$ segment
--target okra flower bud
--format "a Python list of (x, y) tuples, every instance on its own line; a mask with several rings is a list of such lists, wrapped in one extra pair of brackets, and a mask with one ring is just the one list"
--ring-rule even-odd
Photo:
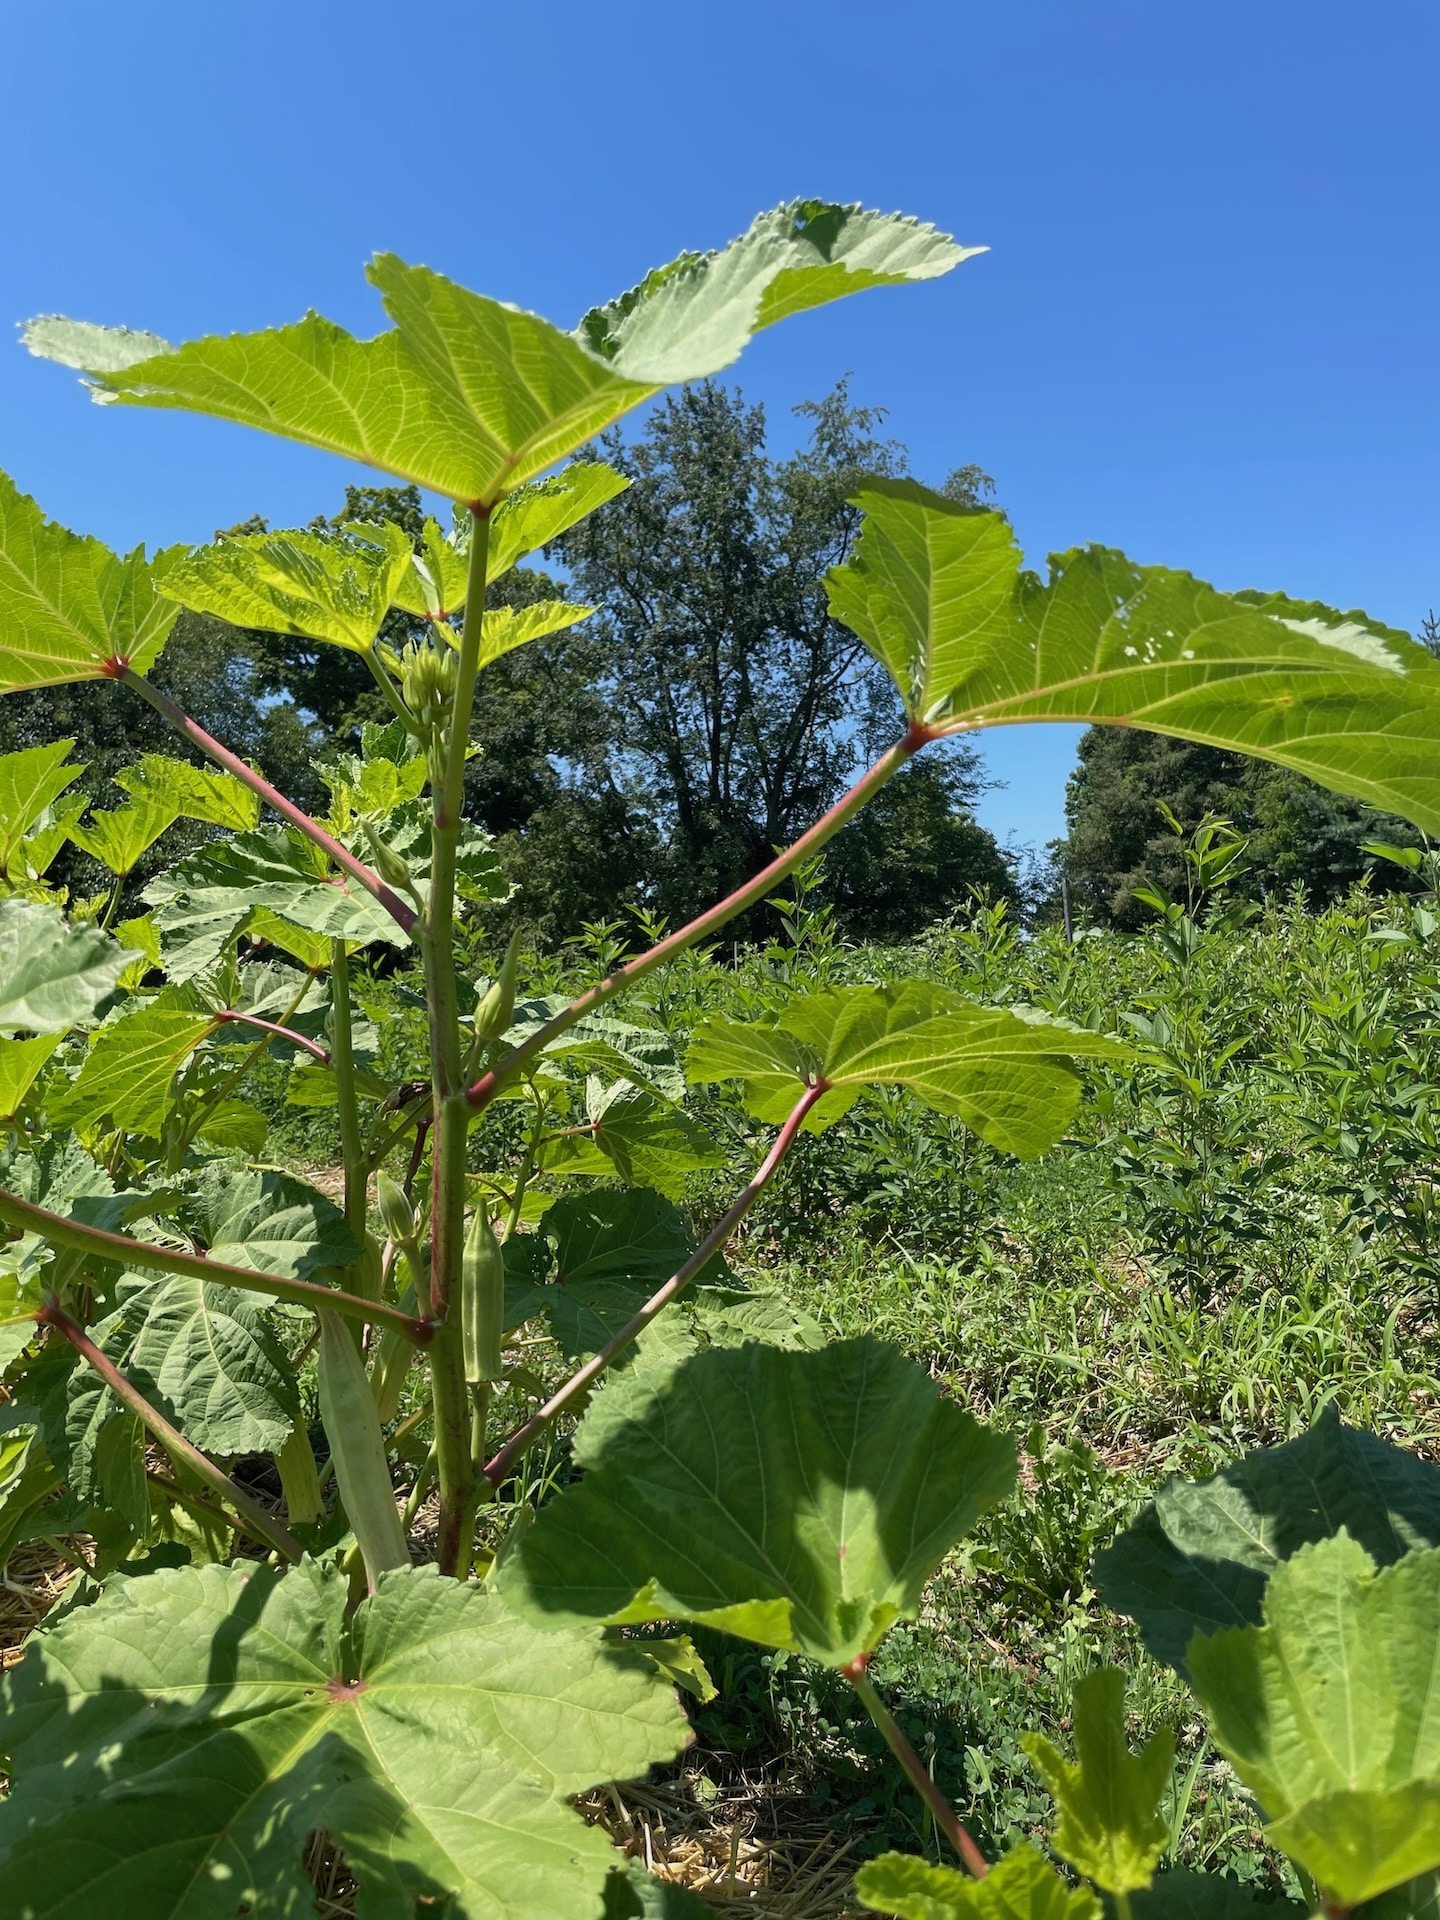
[(478, 999), (473, 1019), (476, 1043), (483, 1046), (499, 1038), (510, 1026), (513, 1018), (518, 960), (518, 931), (509, 942), (499, 975)]

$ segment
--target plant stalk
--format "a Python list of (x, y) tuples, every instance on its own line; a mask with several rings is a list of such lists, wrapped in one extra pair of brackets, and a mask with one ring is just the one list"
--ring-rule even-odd
[(487, 1106), (502, 1086), (539, 1055), (550, 1042), (576, 1022), (710, 934), (764, 897), (778, 882), (818, 852), (924, 745), (938, 736), (938, 730), (916, 723), (804, 834), (749, 881), (713, 907), (599, 981), (509, 1053), (467, 1090), (468, 1102), (477, 1112)]
[(808, 1088), (792, 1110), (755, 1175), (697, 1249), (616, 1334), (533, 1415), (487, 1464), (483, 1472), (492, 1487), (498, 1487), (555, 1419), (584, 1394), (620, 1353), (672, 1302), (725, 1244), (758, 1198), (790, 1150), (808, 1113), (829, 1087), (822, 1080)]
[[(463, 1262), (466, 1164), (470, 1111), (466, 1098), (454, 952), (455, 877), (464, 799), (464, 779), (484, 617), (490, 529), (489, 514), (472, 508), (466, 614), (459, 641), (455, 690), (434, 797), (430, 882), (422, 931), (431, 1058), (433, 1101), (430, 1301), (434, 1319), (446, 1322)], [(441, 1572), (464, 1579), (469, 1571), (477, 1493), (460, 1327), (442, 1324), (429, 1353), (440, 1503), (437, 1559)]]
[(237, 1023), (251, 1027), (283, 1040), (309, 1053), (324, 1066), (331, 1065), (331, 1054), (322, 1045), (283, 1025), (237, 1009), (221, 1009), (215, 1016), (221, 1023)]
[(369, 1169), (360, 1124), (353, 1060), (351, 1007), (348, 959), (344, 940), (333, 941), (331, 977), (331, 1061), (336, 1079), (337, 1109), (344, 1178), (344, 1213), (349, 1230), (363, 1249), (365, 1240)]
[(330, 1310), (347, 1317), (393, 1327), (418, 1346), (427, 1346), (434, 1330), (430, 1322), (404, 1313), (394, 1306), (305, 1281), (293, 1280), (140, 1241), (57, 1215), (0, 1189), (0, 1219), (42, 1237), (52, 1245), (133, 1268), (189, 1276), (263, 1294), (321, 1311)]
[(292, 1563), (298, 1563), (304, 1552), (288, 1530), (206, 1456), (189, 1442), (125, 1377), (54, 1298), (46, 1303), (36, 1318), (57, 1330), (104, 1380), (119, 1401), (136, 1416), (173, 1457), (181, 1461), (236, 1511), (245, 1530), (254, 1534)]
[(415, 910), (400, 899), (374, 872), (245, 762), (193, 721), (169, 696), (128, 665), (120, 668), (114, 677), (137, 692), (199, 750), (257, 794), (263, 802), (327, 853), (331, 860), (367, 890), (408, 934), (413, 930), (417, 917)]
[(893, 1754), (947, 1839), (971, 1874), (979, 1880), (987, 1876), (989, 1867), (978, 1847), (941, 1792), (914, 1748), (884, 1704), (867, 1675), (863, 1657), (841, 1671), (850, 1681)]

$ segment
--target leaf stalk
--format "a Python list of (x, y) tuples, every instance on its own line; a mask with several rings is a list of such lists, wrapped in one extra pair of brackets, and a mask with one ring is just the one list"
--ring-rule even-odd
[(990, 1867), (975, 1842), (941, 1792), (909, 1740), (884, 1704), (866, 1672), (868, 1657), (862, 1656), (843, 1670), (887, 1744), (944, 1835), (971, 1874), (978, 1879), (986, 1878)]

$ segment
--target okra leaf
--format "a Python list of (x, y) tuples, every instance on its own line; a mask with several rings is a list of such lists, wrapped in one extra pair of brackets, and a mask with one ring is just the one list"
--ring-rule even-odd
[(711, 1920), (715, 1909), (675, 1882), (659, 1880), (647, 1872), (638, 1861), (630, 1860), (622, 1867), (613, 1868), (606, 1885), (602, 1920)]
[[(269, 1325), (258, 1299), (226, 1286), (178, 1275), (157, 1279), (130, 1273), (119, 1282), (120, 1305), (92, 1330), (92, 1336), (130, 1381), (196, 1445), (219, 1456), (266, 1452), (282, 1447), (300, 1416), (300, 1400), (285, 1351)], [(92, 1401), (101, 1412), (118, 1407), (99, 1376), (82, 1369), (74, 1377), (69, 1424), (77, 1425)]]
[(179, 609), (158, 594), (155, 583), (165, 557), (150, 565), (141, 547), (122, 559), (92, 537), (78, 535), (45, 518), (34, 500), (20, 492), (7, 474), (0, 476), (0, 693), (111, 676), (124, 663), (143, 671), (159, 656)]
[(594, 607), (552, 600), (531, 603), (523, 608), (502, 607), (484, 611), (478, 665), (483, 668), (509, 652), (532, 641), (567, 629), (589, 618), (596, 611)]
[(314, 1896), (302, 1862), (309, 1834), (321, 1826), (343, 1852), (360, 1886), (360, 1910), (380, 1920), (402, 1920), (420, 1904), (502, 1920), (552, 1920), (556, 1914), (599, 1912), (615, 1852), (566, 1802), (571, 1795), (613, 1778), (632, 1778), (681, 1751), (686, 1730), (672, 1690), (640, 1652), (606, 1645), (596, 1632), (545, 1633), (510, 1613), (496, 1594), (411, 1568), (388, 1573), (346, 1621), (347, 1579), (309, 1562), (284, 1576), (259, 1566), (182, 1569), (112, 1580), (96, 1602), (41, 1630), (0, 1685), (0, 1737), (14, 1784), (0, 1808), (0, 1868), (8, 1903), (40, 1920), (81, 1912), (183, 1912), (191, 1920), (233, 1920), (238, 1908), (277, 1914), (309, 1910)]
[(949, 1920), (949, 1916), (972, 1916), (974, 1920), (1101, 1920), (1101, 1905), (1089, 1888), (1071, 1888), (1035, 1848), (1022, 1841), (997, 1862), (982, 1881), (947, 1866), (934, 1866), (911, 1856), (890, 1852), (864, 1864), (856, 1876), (856, 1893), (862, 1905), (901, 1920)]
[(83, 765), (65, 762), (75, 743), (72, 739), (65, 739), (0, 756), (0, 876), (21, 877), (23, 870), (15, 861), (22, 843), (47, 810), (85, 770)]
[(400, 527), (388, 523), (368, 530), (364, 540), (314, 530), (236, 535), (195, 550), (167, 568), (160, 591), (180, 604), (240, 626), (329, 642), (363, 654), (369, 652), (405, 578), (411, 574), (413, 551), (409, 538)]
[(137, 955), (97, 928), (70, 925), (55, 907), (14, 898), (0, 902), (0, 1030), (58, 1034), (88, 1022), (115, 990), (120, 974)]
[(1022, 1743), (1056, 1801), (1060, 1812), (1053, 1838), (1055, 1849), (1067, 1863), (1107, 1892), (1125, 1894), (1148, 1887), (1155, 1865), (1170, 1845), (1170, 1829), (1158, 1810), (1174, 1761), (1174, 1739), (1168, 1733), (1157, 1733), (1136, 1756), (1127, 1745), (1124, 1712), (1125, 1677), (1119, 1669), (1108, 1667), (1093, 1671), (1075, 1686), (1072, 1708), (1077, 1760), (1069, 1763), (1050, 1741), (1037, 1733), (1025, 1736)]
[(1097, 1557), (1096, 1573), (1107, 1604), (1138, 1621), (1146, 1647), (1154, 1656), (1182, 1672), (1194, 1633), (1259, 1623), (1266, 1582), (1301, 1546), (1330, 1537), (1343, 1527), (1383, 1567), (1415, 1549), (1440, 1546), (1440, 1469), (1382, 1440), (1342, 1424), (1332, 1406), (1307, 1434), (1278, 1448), (1258, 1450), (1202, 1482), (1171, 1478), (1133, 1525)]
[[(1306, 1909), (1291, 1901), (1258, 1900), (1250, 1888), (1226, 1876), (1173, 1868), (1159, 1875), (1150, 1889), (1132, 1895), (1133, 1920), (1305, 1920)], [(1366, 1920), (1372, 1920), (1370, 1907), (1365, 1908)], [(1392, 1920), (1402, 1920), (1397, 1913)]]
[(152, 1003), (119, 1017), (100, 1030), (76, 1078), (49, 1098), (47, 1116), (53, 1124), (78, 1128), (108, 1121), (116, 1128), (156, 1138), (172, 1105), (173, 1080), (200, 1043), (218, 1025), (207, 1011), (196, 1009), (183, 989), (168, 989)]
[(925, 1581), (951, 1546), (1015, 1482), (1014, 1444), (939, 1396), (934, 1381), (892, 1347), (859, 1338), (813, 1352), (788, 1352), (757, 1345), (710, 1349), (669, 1370), (634, 1368), (600, 1392), (575, 1437), (575, 1459), (585, 1477), (545, 1506), (501, 1567), (500, 1586), (532, 1615), (557, 1622), (685, 1620), (716, 1626), (766, 1645), (790, 1649), (839, 1667), (874, 1648), (896, 1619), (914, 1617)]
[(346, 1224), (343, 1213), (326, 1196), (303, 1181), (275, 1169), (237, 1169), (215, 1164), (206, 1169), (186, 1217), (197, 1238), (214, 1259), (291, 1279), (312, 1279), (327, 1269), (347, 1267), (360, 1258), (361, 1250)]
[(841, 1117), (866, 1089), (886, 1085), (905, 1086), (929, 1108), (958, 1116), (990, 1143), (1025, 1158), (1042, 1153), (1062, 1135), (1079, 1101), (1080, 1083), (1072, 1065), (1078, 1056), (1119, 1061), (1133, 1056), (1120, 1041), (1030, 1009), (985, 1007), (932, 983), (913, 981), (894, 986), (846, 988), (795, 998), (777, 1015), (744, 1024), (713, 1016), (697, 1024), (685, 1066), (691, 1082), (742, 1081), (746, 1109), (759, 1119), (779, 1123), (790, 1113), (804, 1088), (823, 1080), (829, 1089), (809, 1113), (804, 1130), (818, 1132)]
[(565, 1175), (618, 1176), (628, 1184), (652, 1188), (672, 1200), (679, 1198), (691, 1170), (725, 1165), (725, 1156), (710, 1133), (680, 1109), (651, 1092), (622, 1081), (605, 1087), (594, 1077), (587, 1084), (587, 1129), (555, 1139), (544, 1151), (543, 1169)]
[(1210, 1717), (1213, 1737), (1268, 1816), (1267, 1837), (1302, 1865), (1325, 1891), (1327, 1903), (1350, 1909), (1440, 1865), (1440, 1720), (1429, 1706), (1440, 1653), (1440, 1548), (1414, 1550), (1383, 1570), (1343, 1528), (1332, 1537), (1302, 1547), (1272, 1573), (1263, 1597), (1263, 1625), (1195, 1635), (1188, 1650), (1191, 1685)]
[(1004, 516), (974, 512), (908, 481), (875, 480), (854, 496), (867, 518), (853, 555), (827, 582), (832, 615), (853, 629), (891, 673), (912, 719), (946, 733), (1035, 721), (1131, 725), (1269, 759), (1434, 831), (1440, 827), (1440, 666), (1406, 635), (1367, 617), (1272, 594), (1220, 592), (1184, 572), (1136, 565), (1116, 551), (1092, 546), (1052, 557), (1049, 581), (1024, 571)]
[(202, 848), (150, 883), (143, 896), (154, 908), (164, 941), (166, 971), (173, 981), (186, 981), (209, 966), (240, 932), (254, 909), (262, 909), (309, 932), (359, 945), (380, 941), (404, 946), (408, 939), (385, 909), (347, 874), (327, 874), (324, 856), (289, 828), (261, 828)]
[(36, 1079), (64, 1037), (59, 1032), (23, 1040), (13, 1039), (0, 1039), (0, 1118), (7, 1120), (13, 1118)]
[(259, 819), (259, 797), (234, 776), (223, 771), (200, 767), (159, 754), (147, 754), (137, 763), (116, 773), (115, 782), (138, 801), (148, 797), (164, 797), (175, 806), (177, 816), (239, 832), (254, 829)]
[(114, 874), (123, 877), (130, 873), (143, 855), (179, 819), (179, 808), (169, 796), (148, 791), (130, 805), (114, 810), (93, 813), (87, 825), (74, 824), (69, 829), (69, 838)]
[(936, 277), (968, 256), (944, 235), (910, 220), (810, 200), (775, 209), (718, 255), (686, 254), (604, 308), (593, 309), (573, 335), (521, 310), (469, 292), (430, 270), (381, 254), (367, 271), (396, 327), (366, 342), (313, 313), (292, 326), (256, 334), (206, 338), (172, 350), (154, 337), (46, 316), (29, 324), (24, 338), (31, 351), (86, 371), (97, 399), (213, 414), (342, 454), (465, 503), (490, 504), (539, 474), (668, 384), (714, 373), (735, 359), (753, 332), (795, 312), (868, 287)]

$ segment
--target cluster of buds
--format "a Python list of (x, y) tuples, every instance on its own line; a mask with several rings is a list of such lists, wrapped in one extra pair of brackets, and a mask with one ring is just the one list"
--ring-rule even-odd
[(426, 730), (439, 730), (447, 720), (453, 703), (457, 678), (456, 657), (452, 651), (422, 644), (409, 653), (404, 666), (402, 686), (405, 703), (419, 725)]

